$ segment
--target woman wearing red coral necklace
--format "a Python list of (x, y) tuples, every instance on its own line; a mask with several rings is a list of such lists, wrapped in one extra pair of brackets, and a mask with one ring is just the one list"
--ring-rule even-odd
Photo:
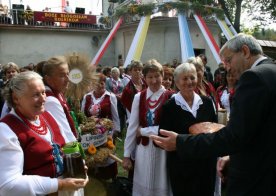
[(0, 126), (0, 174), (0, 189), (1, 195), (19, 195), (23, 196), (44, 195), (50, 194), (59, 191), (73, 191), (82, 188), (86, 185), (88, 180), (68, 178), (62, 179), (57, 177), (62, 176), (63, 168), (62, 154), (60, 149), (65, 143), (64, 139), (61, 133), (62, 131), (53, 117), (49, 113), (45, 111), (44, 105), (46, 96), (45, 89), (41, 76), (34, 72), (23, 72), (13, 78), (5, 89), (4, 94), (9, 105), (13, 108), (10, 114), (1, 119)]
[(149, 139), (149, 134), (157, 135), (159, 128), (160, 118), (162, 114), (162, 105), (168, 100), (172, 94), (172, 92), (167, 90), (162, 86), (163, 72), (162, 65), (153, 59), (147, 62), (143, 69), (143, 74), (148, 87), (148, 88), (136, 94), (133, 101), (131, 113), (124, 146), (124, 155), (123, 166), (126, 170), (130, 170), (133, 166), (130, 157), (132, 152), (136, 149), (134, 169), (133, 186), (133, 190), (132, 195), (137, 196), (147, 195), (156, 196), (171, 196), (169, 180), (166, 171), (166, 152), (154, 145), (151, 139)]

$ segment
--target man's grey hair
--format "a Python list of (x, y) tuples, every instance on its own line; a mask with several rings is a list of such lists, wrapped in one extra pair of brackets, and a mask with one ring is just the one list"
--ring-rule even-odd
[(250, 53), (253, 55), (263, 54), (263, 51), (260, 45), (256, 39), (253, 36), (240, 33), (229, 40), (223, 45), (220, 51), (220, 55), (222, 55), (224, 50), (227, 48), (234, 52), (238, 52), (241, 51), (242, 47), (245, 45), (247, 45), (250, 50)]

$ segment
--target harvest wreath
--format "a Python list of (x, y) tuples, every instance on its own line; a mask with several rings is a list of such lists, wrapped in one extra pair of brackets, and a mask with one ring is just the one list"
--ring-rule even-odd
[(100, 165), (104, 165), (109, 157), (114, 158), (115, 149), (116, 149), (114, 144), (113, 141), (111, 133), (112, 132), (113, 124), (111, 120), (106, 118), (101, 118), (89, 117), (80, 125), (81, 133), (81, 143), (82, 147), (84, 150), (86, 155), (86, 159), (85, 160), (88, 167), (98, 166)]

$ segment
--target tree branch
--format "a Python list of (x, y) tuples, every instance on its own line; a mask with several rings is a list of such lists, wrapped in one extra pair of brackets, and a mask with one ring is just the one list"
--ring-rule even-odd
[(234, 27), (239, 34), (240, 31), (240, 26), (241, 10), (241, 5), (243, 0), (236, 0), (236, 9), (235, 14)]

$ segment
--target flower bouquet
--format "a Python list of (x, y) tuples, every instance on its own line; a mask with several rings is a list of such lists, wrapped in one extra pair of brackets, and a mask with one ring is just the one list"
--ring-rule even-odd
[(86, 163), (88, 167), (91, 167), (105, 164), (107, 160), (110, 155), (115, 153), (115, 146), (113, 143), (113, 141), (111, 133), (113, 126), (113, 125), (112, 121), (106, 118), (101, 118), (89, 117), (80, 125), (81, 133), (81, 143), (86, 155)]

